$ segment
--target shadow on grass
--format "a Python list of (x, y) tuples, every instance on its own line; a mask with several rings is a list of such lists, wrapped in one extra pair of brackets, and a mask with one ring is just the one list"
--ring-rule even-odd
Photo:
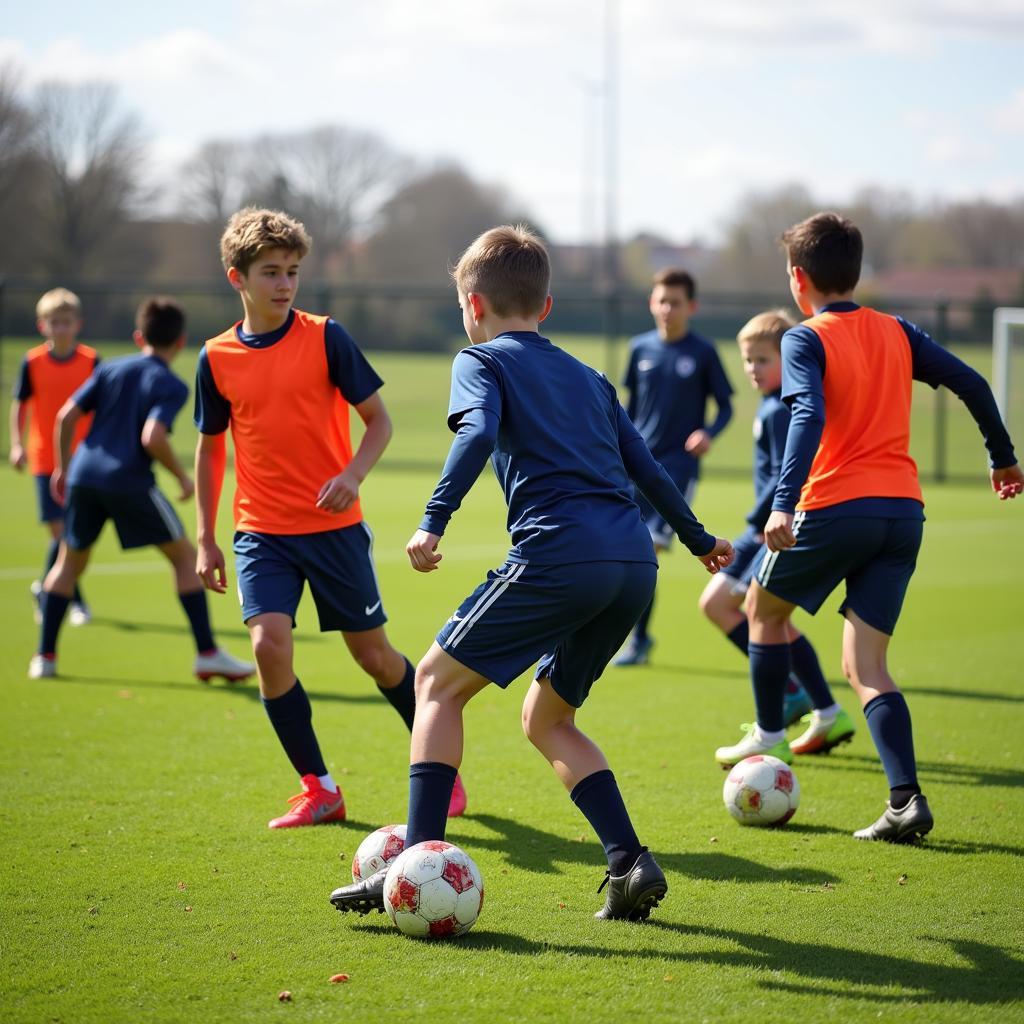
[[(447, 837), (450, 842), (464, 843), (467, 849), (480, 848), (504, 854), (508, 863), (515, 868), (541, 873), (559, 873), (558, 864), (577, 864), (593, 867), (597, 881), (604, 875), (605, 863), (599, 845), (593, 840), (577, 841), (546, 832), (512, 819), (485, 814), (466, 815), (465, 819), (482, 825), (496, 834), (492, 837), (467, 836), (449, 828)], [(777, 868), (722, 852), (702, 849), (698, 851), (674, 852), (656, 851), (657, 860), (665, 871), (705, 880), (762, 883), (787, 883), (805, 886), (819, 886), (840, 881), (838, 876), (826, 871), (803, 867)], [(827, 832), (833, 830), (822, 827), (807, 827), (804, 831)]]
[[(922, 775), (927, 776), (926, 782), (934, 781), (938, 783), (1011, 787), (1015, 788), (1024, 786), (1024, 772), (1020, 769), (1006, 769), (980, 765), (918, 760), (917, 766)], [(834, 768), (846, 771), (863, 771), (881, 775), (881, 766), (876, 756), (838, 753), (834, 751), (826, 755), (814, 757), (814, 767)]]
[[(122, 687), (129, 686), (136, 687), (141, 691), (156, 689), (189, 690), (195, 692), (227, 693), (247, 698), (258, 703), (261, 699), (258, 688), (254, 682), (229, 683), (222, 681), (206, 684), (197, 681), (140, 679), (114, 676), (94, 676), (78, 674), (66, 674), (62, 673), (55, 680), (56, 684), (73, 683), (99, 686)], [(352, 704), (380, 704), (387, 707), (387, 701), (379, 693), (371, 691), (363, 694), (347, 694), (312, 690), (304, 686), (309, 697), (318, 701)]]
[(907, 685), (901, 684), (900, 689), (907, 693), (918, 694), (934, 697), (972, 700), (1003, 703), (1024, 703), (1024, 695), (962, 689)]
[[(690, 950), (667, 950), (656, 940), (654, 948), (617, 947), (600, 943), (582, 944), (535, 940), (523, 936), (479, 928), (456, 940), (459, 951), (492, 956), (496, 953), (534, 957), (548, 954), (620, 960), (633, 964), (640, 960), (715, 966), (780, 975), (759, 981), (765, 989), (885, 1004), (926, 1003), (964, 1003), (986, 1005), (1015, 1002), (1019, 997), (1018, 979), (1024, 969), (1024, 962), (1002, 947), (971, 941), (921, 936), (916, 943), (934, 943), (966, 964), (941, 964), (861, 950), (796, 941), (735, 930), (674, 923), (653, 919), (643, 924), (615, 923), (597, 925), (611, 942), (625, 929), (632, 940), (646, 936), (657, 940), (668, 932), (692, 941)], [(354, 929), (364, 936), (378, 936), (389, 941), (406, 941), (392, 928), (373, 923), (357, 923)]]
[[(92, 624), (131, 633), (151, 633), (190, 636), (190, 628), (187, 623), (133, 621), (94, 616)], [(249, 640), (249, 631), (243, 628), (220, 628), (215, 629), (216, 636), (238, 639)], [(297, 634), (293, 632), (293, 639), (296, 644), (322, 643), (328, 638), (323, 634)]]

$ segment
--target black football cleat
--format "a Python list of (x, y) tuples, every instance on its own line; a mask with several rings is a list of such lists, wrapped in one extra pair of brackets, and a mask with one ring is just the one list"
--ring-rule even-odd
[(329, 900), (338, 911), (345, 912), (354, 911), (364, 916), (374, 910), (384, 912), (384, 884), (387, 871), (385, 867), (364, 880), (333, 890)]
[(608, 886), (604, 907), (595, 914), (597, 919), (639, 921), (646, 920), (652, 911), (666, 895), (668, 888), (666, 878), (650, 852), (644, 847), (633, 865), (622, 877), (607, 874), (597, 892)]
[(888, 802), (883, 815), (871, 825), (852, 834), (857, 840), (886, 841), (896, 843), (912, 843), (924, 837), (933, 828), (934, 820), (923, 794), (915, 794), (903, 808), (895, 811)]

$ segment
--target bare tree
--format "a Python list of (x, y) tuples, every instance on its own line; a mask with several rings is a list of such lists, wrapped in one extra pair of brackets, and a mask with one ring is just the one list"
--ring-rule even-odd
[(87, 272), (89, 260), (125, 220), (134, 213), (144, 197), (141, 168), (144, 149), (138, 118), (119, 109), (117, 90), (111, 85), (99, 82), (74, 85), (50, 82), (39, 87), (35, 107), (38, 124), (37, 151), (42, 173), (43, 198), (42, 221), (48, 245), (45, 257), (47, 269), (54, 273)]
[(179, 176), (181, 183), (180, 210), (185, 219), (219, 225), (241, 204), (242, 178), (245, 156), (240, 145), (229, 141), (208, 141), (182, 166)]
[(31, 112), (21, 96), (20, 77), (13, 65), (0, 66), (0, 204), (7, 204), (24, 173), (31, 150), (34, 134), (34, 124)]

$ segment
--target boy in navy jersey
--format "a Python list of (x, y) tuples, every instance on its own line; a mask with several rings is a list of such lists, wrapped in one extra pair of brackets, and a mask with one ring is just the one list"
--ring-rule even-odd
[[(786, 331), (796, 325), (783, 310), (758, 313), (740, 331), (737, 338), (746, 372), (752, 384), (763, 396), (753, 424), (755, 504), (747, 518), (748, 528), (733, 544), (736, 554), (732, 564), (708, 582), (698, 604), (704, 613), (744, 655), (748, 654), (749, 630), (745, 614), (740, 610), (758, 562), (765, 552), (763, 530), (769, 514), (781, 468), (790, 416), (789, 408), (779, 399), (782, 379), (781, 340)], [(821, 670), (817, 656), (809, 640), (790, 625), (790, 648), (793, 672), (787, 685), (783, 720), (788, 727), (813, 708), (818, 714), (804, 716), (809, 728), (790, 746), (784, 739), (769, 752), (791, 763), (791, 753), (824, 753), (852, 737), (855, 728), (846, 712), (836, 703)]]
[[(454, 358), (448, 425), (456, 434), (441, 480), (407, 549), (413, 568), (424, 573), (437, 569), (443, 556), (436, 551), (450, 519), (489, 458), (504, 489), (513, 546), (507, 560), (456, 609), (417, 668), (407, 845), (444, 838), (446, 809), (463, 751), (462, 707), (492, 681), (503, 688), (540, 660), (521, 715), (525, 734), (547, 759), (599, 837), (607, 855), (609, 892), (599, 918), (643, 919), (668, 891), (664, 874), (636, 836), (614, 777), (601, 751), (576, 727), (574, 714), (652, 596), (657, 569), (653, 546), (631, 494), (634, 481), (712, 574), (732, 560), (732, 545), (705, 532), (620, 406), (612, 384), (550, 343), (536, 331), (551, 309), (549, 259), (541, 241), (522, 227), (499, 227), (480, 236), (463, 255), (454, 274), (470, 346)], [(383, 871), (362, 882), (336, 890), (330, 898), (339, 911), (383, 909)]]
[[(693, 503), (701, 460), (711, 448), (714, 439), (726, 426), (732, 417), (731, 396), (733, 390), (713, 344), (689, 328), (690, 319), (696, 309), (696, 285), (690, 273), (679, 269), (666, 269), (655, 275), (649, 306), (657, 328), (633, 338), (624, 383), (628, 392), (627, 413), (653, 454), (688, 502)], [(646, 665), (653, 642), (647, 628), (653, 609), (653, 600), (642, 613), (627, 645), (616, 660), (615, 665)], [(635, 496), (658, 553), (669, 548), (674, 530), (640, 492)], [(718, 414), (709, 426), (705, 421), (708, 398), (714, 398)]]
[[(187, 500), (194, 491), (193, 483), (171, 447), (169, 437), (175, 417), (188, 397), (188, 387), (169, 368), (185, 344), (185, 317), (179, 305), (165, 298), (150, 298), (138, 308), (134, 338), (143, 353), (106, 362), (71, 396), (58, 414), (55, 443), (56, 466), (51, 479), (52, 497), (64, 507), (64, 534), (56, 563), (46, 576), (40, 598), (42, 621), (39, 648), (29, 667), (30, 678), (55, 677), (57, 637), (77, 581), (87, 567), (91, 551), (108, 518), (113, 520), (123, 549), (155, 545), (172, 565), (178, 597), (190, 625), (197, 650), (193, 673), (204, 681), (218, 675), (234, 681), (251, 676), (255, 667), (217, 648), (209, 621), (206, 596), (195, 570), (195, 552), (173, 507), (156, 485), (151, 463), (156, 459), (176, 477), (180, 488), (179, 500)], [(80, 418), (89, 413), (94, 414), (90, 430), (71, 459), (71, 441)]]

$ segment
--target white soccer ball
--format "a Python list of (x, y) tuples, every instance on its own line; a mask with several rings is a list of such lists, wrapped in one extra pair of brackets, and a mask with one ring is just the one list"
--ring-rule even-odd
[(389, 917), (405, 935), (428, 938), (456, 937), (468, 931), (476, 921), (483, 903), (484, 891), (481, 875), (473, 860), (460, 848), (444, 841), (432, 840), (417, 844), (407, 849), (394, 860), (387, 872), (384, 889), (384, 906)]
[(723, 788), (723, 800), (728, 811), (740, 824), (767, 826), (784, 824), (793, 816), (799, 804), (800, 790), (798, 781), (792, 769), (780, 759), (770, 755), (753, 755), (739, 762), (730, 771)]
[(396, 824), (381, 827), (366, 837), (359, 846), (352, 862), (352, 876), (354, 882), (358, 882), (374, 874), (388, 865), (401, 854), (405, 847), (406, 824)]

